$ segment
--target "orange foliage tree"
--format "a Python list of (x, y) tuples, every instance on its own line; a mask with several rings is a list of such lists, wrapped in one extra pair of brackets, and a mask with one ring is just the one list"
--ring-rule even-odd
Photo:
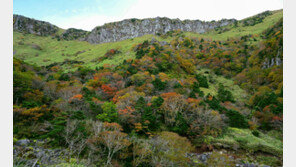
[(183, 97), (183, 96), (177, 93), (173, 92), (167, 92), (169, 93), (165, 93), (161, 94), (161, 96), (164, 100), (163, 104), (162, 104), (161, 108), (164, 112), (164, 116), (165, 124), (171, 126), (173, 126), (175, 122), (175, 119), (178, 113), (178, 112), (182, 112), (182, 111), (185, 107), (187, 103), (187, 102)]

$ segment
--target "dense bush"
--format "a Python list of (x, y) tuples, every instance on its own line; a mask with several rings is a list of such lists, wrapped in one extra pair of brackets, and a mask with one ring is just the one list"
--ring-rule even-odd
[(152, 84), (154, 85), (155, 90), (160, 91), (165, 89), (167, 84), (166, 82), (162, 82), (159, 78), (156, 78), (153, 82), (152, 80)]
[(96, 118), (104, 122), (113, 122), (117, 121), (118, 117), (116, 106), (113, 102), (105, 102), (102, 106), (102, 110), (103, 112), (97, 115)]
[(31, 73), (26, 72), (14, 71), (13, 74), (13, 95), (14, 93), (13, 99), (14, 103), (21, 102), (22, 102), (24, 93), (30, 90), (32, 82), (32, 77), (33, 77)]
[(217, 96), (219, 100), (223, 102), (228, 101), (234, 102), (234, 98), (232, 94), (229, 90), (226, 90), (222, 84), (219, 84), (218, 95), (219, 96)]
[(247, 128), (248, 126), (248, 124), (246, 118), (241, 114), (237, 111), (233, 110), (228, 110), (226, 113), (226, 115), (229, 119), (229, 125), (232, 127), (243, 128)]
[(193, 148), (190, 142), (187, 138), (179, 136), (178, 134), (170, 132), (161, 132), (153, 139), (150, 142), (153, 150), (151, 151), (153, 152), (152, 156), (151, 165), (156, 166), (187, 166), (190, 159), (185, 156), (186, 154), (187, 153), (193, 150)]
[(197, 74), (195, 77), (198, 82), (200, 87), (208, 88), (209, 87), (207, 78), (205, 78), (207, 77), (200, 74)]

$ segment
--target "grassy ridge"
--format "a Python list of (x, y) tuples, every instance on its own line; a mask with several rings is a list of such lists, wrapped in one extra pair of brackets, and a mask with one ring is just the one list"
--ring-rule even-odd
[(190, 32), (187, 32), (185, 33), (187, 36), (196, 37), (208, 38), (214, 40), (226, 40), (229, 38), (233, 38), (240, 37), (246, 35), (252, 34), (253, 35), (258, 35), (259, 38), (258, 39), (260, 40), (259, 34), (261, 33), (269, 27), (273, 26), (277, 21), (283, 18), (283, 11), (281, 10), (277, 11), (274, 11), (272, 15), (268, 16), (264, 19), (262, 23), (259, 23), (253, 26), (243, 26), (243, 20), (238, 23), (237, 27), (233, 27), (233, 25), (232, 25), (225, 27), (230, 29), (230, 30), (220, 34), (215, 31), (214, 30), (204, 34), (198, 34)]

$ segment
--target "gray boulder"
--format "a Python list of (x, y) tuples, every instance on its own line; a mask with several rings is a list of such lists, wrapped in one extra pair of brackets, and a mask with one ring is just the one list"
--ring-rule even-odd
[(22, 139), (17, 141), (16, 140), (15, 145), (21, 146), (25, 146), (30, 144), (30, 140), (26, 139)]

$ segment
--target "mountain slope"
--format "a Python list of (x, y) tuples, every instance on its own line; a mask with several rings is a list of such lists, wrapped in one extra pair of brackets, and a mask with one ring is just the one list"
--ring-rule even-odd
[[(41, 166), (110, 166), (114, 165), (125, 166), (282, 166), (283, 148), (282, 130), (283, 126), (283, 28), (282, 11), (266, 12), (202, 34), (175, 30), (160, 34), (143, 36), (109, 43), (92, 44), (84, 40), (89, 36), (89, 32), (72, 29), (44, 36), (22, 32), (14, 31), (13, 100), (14, 128), (14, 164), (25, 164), (32, 167), (36, 163)], [(25, 138), (29, 140), (17, 140)]]

